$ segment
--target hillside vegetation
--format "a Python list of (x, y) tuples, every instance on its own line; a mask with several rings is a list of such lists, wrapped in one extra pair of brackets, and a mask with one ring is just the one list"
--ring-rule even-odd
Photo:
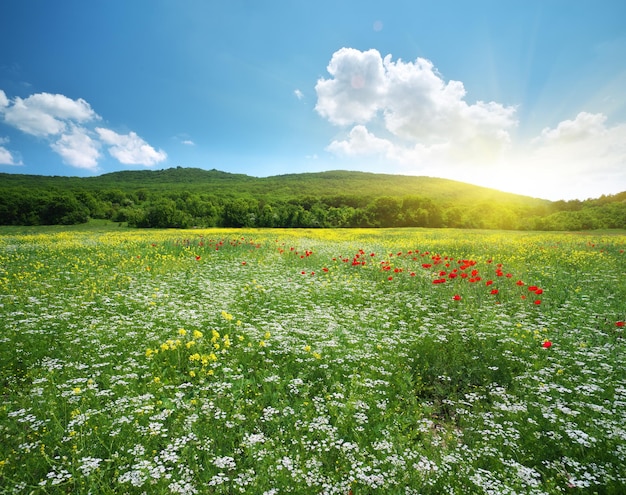
[(153, 171), (125, 171), (84, 178), (73, 177), (0, 174), (0, 225), (39, 225), (84, 223), (90, 219), (107, 219), (139, 227), (375, 227), (440, 227), (533, 230), (570, 230), (626, 228), (626, 192), (596, 199), (554, 202), (495, 190), (446, 179), (341, 171), (284, 175), (262, 178), (219, 171), (177, 167)]

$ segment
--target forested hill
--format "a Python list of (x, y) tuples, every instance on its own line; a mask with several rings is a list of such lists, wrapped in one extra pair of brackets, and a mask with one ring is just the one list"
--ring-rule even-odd
[(212, 170), (178, 167), (162, 170), (121, 171), (90, 177), (36, 176), (32, 175), (0, 174), (0, 181), (6, 186), (42, 187), (99, 190), (107, 189), (161, 191), (186, 191), (196, 193), (212, 194), (225, 197), (246, 195), (266, 199), (291, 199), (295, 197), (307, 197), (349, 196), (369, 198), (384, 196), (398, 197), (416, 195), (441, 200), (466, 201), (489, 200), (511, 204), (522, 204), (535, 206), (550, 204), (545, 200), (540, 200), (446, 179), (346, 171), (335, 171), (281, 175), (261, 178)]
[(260, 178), (214, 170), (176, 167), (164, 170), (123, 171), (83, 178), (75, 177), (0, 174), (0, 225), (66, 224), (86, 222), (89, 218), (104, 218), (140, 227), (240, 226), (261, 227), (401, 227), (406, 226), (515, 229), (574, 230), (597, 228), (626, 228), (626, 193), (582, 201), (551, 201), (517, 195), (446, 179), (344, 171), (292, 174)]

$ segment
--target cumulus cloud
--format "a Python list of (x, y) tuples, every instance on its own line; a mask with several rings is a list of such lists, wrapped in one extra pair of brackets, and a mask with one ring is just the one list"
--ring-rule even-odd
[(579, 142), (605, 134), (607, 131), (605, 127), (606, 117), (604, 114), (593, 114), (585, 112), (580, 112), (574, 120), (566, 120), (559, 123), (555, 129), (544, 128), (539, 137), (534, 140), (535, 143), (543, 145), (551, 145), (561, 143)]
[(561, 188), (578, 191), (576, 197), (582, 198), (620, 192), (626, 187), (626, 124), (622, 123), (610, 126), (606, 124), (607, 116), (601, 113), (593, 114), (581, 111), (573, 120), (564, 120), (553, 128), (545, 128), (538, 137), (532, 140), (529, 148), (525, 154), (526, 167), (549, 179), (548, 183)]
[(20, 165), (20, 164), (13, 156), (11, 152), (4, 147), (0, 145), (0, 165)]
[(86, 129), (79, 127), (73, 127), (69, 132), (62, 135), (56, 142), (51, 144), (51, 148), (60, 155), (67, 164), (77, 167), (94, 171), (97, 170), (98, 160), (101, 155), (99, 149), (100, 144), (90, 137)]
[[(9, 137), (0, 137), (0, 165), (22, 165), (22, 161), (15, 157), (13, 153), (7, 149), (4, 145), (9, 143)], [(2, 92), (0, 89), (0, 107), (2, 103)]]
[(387, 81), (380, 53), (373, 49), (363, 52), (350, 48), (342, 48), (333, 54), (327, 69), (332, 79), (319, 79), (315, 87), (318, 99), (315, 109), (322, 116), (327, 118), (331, 123), (339, 125), (347, 125), (355, 123), (366, 123), (374, 117), (378, 110), (384, 106), (385, 100)]
[(301, 90), (297, 89), (295, 89), (294, 92), (294, 94), (298, 100), (302, 100), (304, 97), (304, 95)]
[(161, 150), (156, 150), (135, 133), (131, 132), (127, 134), (119, 134), (109, 129), (103, 128), (96, 128), (96, 131), (103, 142), (109, 146), (109, 153), (121, 163), (131, 165), (137, 164), (144, 165), (153, 165), (165, 160), (168, 154)]
[(510, 142), (509, 130), (517, 124), (515, 107), (505, 106), (495, 102), (478, 102), (471, 104), (465, 101), (466, 93), (463, 83), (459, 81), (445, 81), (428, 59), (418, 58), (413, 62), (393, 61), (391, 55), (382, 58), (379, 52), (373, 49), (363, 52), (350, 48), (343, 48), (334, 53), (327, 68), (331, 78), (318, 80), (316, 87), (318, 99), (316, 107), (317, 112), (334, 124), (344, 126), (382, 121), (386, 130), (396, 139), (395, 146), (413, 146), (418, 143), (424, 146), (437, 146), (446, 143), (469, 146), (475, 141), (500, 149)]
[[(126, 135), (121, 135), (104, 128), (93, 128), (93, 123), (102, 119), (93, 109), (88, 102), (81, 98), (73, 99), (61, 94), (37, 93), (24, 98), (16, 97), (10, 100), (4, 91), (0, 89), (0, 113), (4, 118), (5, 123), (27, 134), (45, 139), (53, 151), (60, 155), (65, 163), (75, 167), (96, 171), (98, 167), (98, 162), (102, 155), (100, 149), (103, 143), (109, 146), (109, 154), (123, 164), (138, 165), (152, 165), (164, 160), (168, 157), (164, 151), (155, 149), (133, 132)], [(2, 148), (0, 155), (0, 162), (6, 164), (11, 160), (15, 162), (14, 158), (6, 148)]]
[(84, 122), (100, 118), (85, 100), (81, 99), (73, 100), (63, 95), (46, 93), (31, 94), (26, 100), (19, 97), (15, 98), (12, 105), (5, 105), (5, 121), (9, 124), (28, 134), (39, 136), (45, 136), (59, 134), (67, 128), (69, 122)]
[(350, 132), (346, 140), (334, 140), (327, 148), (328, 151), (345, 156), (370, 155), (378, 154), (387, 155), (393, 151), (394, 145), (388, 140), (377, 137), (366, 129), (365, 125), (356, 125)]

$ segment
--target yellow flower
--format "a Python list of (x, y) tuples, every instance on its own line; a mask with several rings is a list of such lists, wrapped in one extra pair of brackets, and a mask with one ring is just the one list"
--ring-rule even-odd
[(269, 339), (271, 337), (271, 333), (268, 331), (266, 331), (265, 335), (264, 333), (264, 338), (267, 339)]
[(311, 351), (311, 346), (309, 345), (305, 345), (304, 350), (304, 351), (308, 353), (309, 352)]
[(194, 344), (195, 346), (195, 341), (192, 340), (192, 341), (187, 342), (185, 345), (187, 349), (191, 348)]
[(228, 335), (225, 335), (223, 338), (223, 342), (224, 348), (228, 349), (230, 347), (231, 343)]
[(153, 379), (154, 383), (159, 384), (161, 381), (159, 377), (154, 377)]
[(81, 389), (80, 387), (76, 387), (72, 389), (73, 393), (75, 394), (79, 394), (81, 393)]
[(265, 341), (263, 340), (262, 339), (259, 343), (260, 348), (261, 347), (265, 347), (266, 345)]
[(191, 377), (195, 377), (196, 375), (196, 374), (194, 370), (191, 370), (189, 373), (189, 374)]
[(221, 314), (223, 318), (227, 320), (227, 321), (231, 321), (233, 319), (233, 315), (223, 310), (222, 310)]
[(194, 330), (193, 333), (193, 338), (195, 339), (199, 339), (203, 337), (203, 333), (198, 330)]
[(214, 329), (212, 331), (212, 337), (211, 342), (214, 343), (219, 339), (220, 335), (218, 331)]
[(199, 353), (196, 353), (189, 356), (189, 360), (193, 362), (194, 361), (200, 361), (201, 359), (201, 357)]
[(317, 352), (315, 352), (312, 354), (315, 359), (321, 359), (321, 354)]
[(184, 336), (188, 333), (187, 332), (184, 328), (180, 328), (178, 331), (178, 333), (180, 336)]

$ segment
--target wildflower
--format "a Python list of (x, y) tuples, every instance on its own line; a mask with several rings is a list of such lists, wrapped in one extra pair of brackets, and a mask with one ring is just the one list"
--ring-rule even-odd
[(233, 319), (233, 315), (223, 310), (222, 309), (221, 314), (222, 316), (225, 320), (230, 321)]
[(624, 327), (626, 324), (624, 321), (617, 321), (616, 324), (617, 327)]
[(542, 343), (542, 347), (547, 349), (551, 347), (552, 346), (552, 342), (550, 340), (546, 340)]
[(203, 336), (202, 332), (198, 331), (199, 330), (194, 330), (193, 333), (193, 338), (197, 340), (198, 339), (202, 338)]
[(185, 336), (187, 332), (184, 328), (180, 328), (178, 331), (178, 335), (183, 336)]
[(462, 299), (460, 295), (458, 294), (457, 294), (453, 296), (453, 300), (456, 301), (460, 301)]
[(499, 293), (498, 289), (492, 289), (490, 293), (493, 295), (495, 295)]
[(538, 299), (534, 301), (535, 306), (536, 305), (540, 305), (541, 304), (541, 300)]

